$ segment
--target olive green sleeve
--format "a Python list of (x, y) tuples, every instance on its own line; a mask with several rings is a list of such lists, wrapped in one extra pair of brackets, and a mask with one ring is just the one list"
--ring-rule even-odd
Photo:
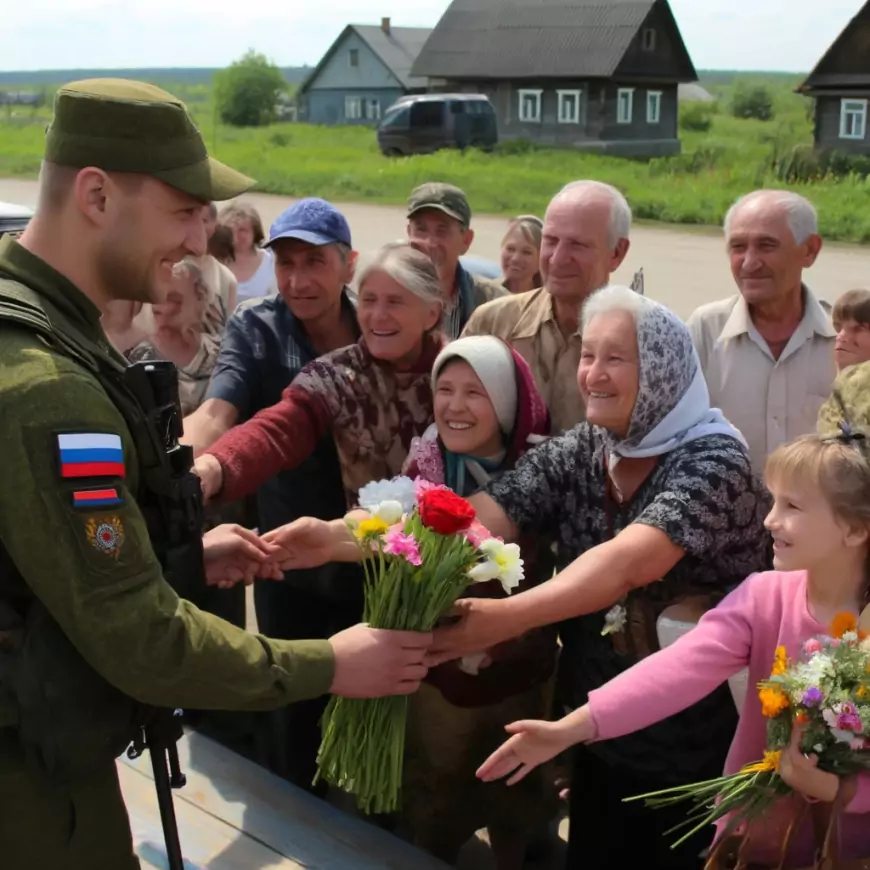
[[(0, 365), (0, 538), (30, 589), (41, 600), (88, 663), (107, 680), (132, 698), (156, 706), (242, 710), (268, 709), (328, 692), (333, 677), (334, 657), (328, 641), (276, 641), (244, 632), (180, 599), (164, 579), (132, 492), (136, 487), (136, 460), (124, 421), (95, 380), (64, 359), (35, 348), (27, 352), (34, 364)], [(61, 452), (61, 435), (84, 435), (75, 444), (87, 444), (89, 436), (98, 435), (98, 444), (120, 435), (125, 472), (80, 461), (101, 453)], [(69, 476), (93, 469), (91, 476)]]
[(865, 432), (870, 432), (870, 363), (862, 363), (846, 368), (839, 373), (833, 385), (831, 394), (821, 407), (818, 418), (817, 433), (821, 435), (832, 435), (840, 433), (840, 424), (847, 422), (854, 427)]

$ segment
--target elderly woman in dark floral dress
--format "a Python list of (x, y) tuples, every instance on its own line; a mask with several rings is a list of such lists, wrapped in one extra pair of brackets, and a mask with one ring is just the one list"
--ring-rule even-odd
[[(508, 541), (522, 534), (556, 535), (560, 573), (535, 588), (506, 599), (469, 599), (460, 603), (461, 623), (437, 632), (432, 661), (455, 659), (485, 649), (541, 626), (559, 623), (563, 646), (560, 668), (567, 668), (573, 706), (583, 705), (589, 693), (658, 648), (657, 619), (667, 607), (693, 597), (712, 603), (769, 562), (769, 540), (763, 526), (768, 500), (752, 472), (746, 444), (738, 431), (711, 404), (688, 329), (670, 310), (625, 288), (610, 287), (592, 296), (584, 308), (579, 386), (587, 408), (587, 421), (529, 452), (508, 472), (471, 499), (484, 526)], [(724, 684), (698, 704), (637, 734), (609, 742), (578, 747), (572, 775), (568, 867), (595, 870), (626, 867), (697, 868), (712, 836), (703, 830), (673, 852), (664, 833), (685, 819), (682, 808), (649, 810), (640, 803), (623, 803), (626, 797), (719, 775), (736, 725), (736, 708)], [(340, 523), (309, 523), (282, 542), (286, 562), (320, 564), (342, 554), (349, 559), (348, 532)]]

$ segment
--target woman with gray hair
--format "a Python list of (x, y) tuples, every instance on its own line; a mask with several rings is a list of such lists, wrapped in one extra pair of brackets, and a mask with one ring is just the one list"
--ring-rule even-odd
[(165, 360), (173, 362), (178, 370), (179, 399), (185, 416), (195, 411), (203, 401), (211, 373), (217, 359), (220, 346), (219, 338), (204, 333), (205, 316), (212, 301), (212, 293), (197, 262), (188, 257), (175, 265), (170, 282), (161, 301), (144, 307), (138, 319), (148, 336), (126, 353), (130, 362)]
[[(746, 445), (740, 433), (711, 404), (687, 327), (668, 309), (623, 287), (609, 287), (591, 296), (584, 309), (578, 383), (587, 411), (587, 421), (525, 453), (516, 466), (470, 499), (486, 529), (508, 541), (523, 535), (554, 538), (559, 574), (533, 589), (503, 600), (469, 599), (458, 603), (459, 624), (436, 631), (429, 662), (448, 661), (482, 651), (546, 625), (559, 624), (563, 647), (559, 666), (571, 707), (583, 706), (589, 693), (658, 648), (657, 623), (663, 611), (679, 601), (698, 599), (708, 606), (751, 574), (768, 566), (769, 540), (763, 525), (768, 500), (752, 472)], [(685, 820), (682, 808), (651, 810), (623, 798), (720, 775), (738, 718), (728, 688), (724, 686), (677, 715), (631, 736), (578, 747), (573, 761), (568, 866), (594, 870), (616, 867), (699, 868), (699, 853), (712, 840), (712, 831), (700, 831), (672, 852), (664, 832)], [(294, 540), (284, 535), (282, 568), (325, 563), (347, 551), (348, 531), (339, 524), (307, 521)]]
[(195, 462), (206, 499), (220, 492), (222, 501), (246, 496), (277, 473), (294, 467), (310, 455), (320, 438), (331, 431), (336, 443), (348, 505), (355, 505), (358, 489), (370, 481), (398, 475), (414, 437), (422, 435), (433, 420), (430, 369), (444, 342), (437, 328), (443, 310), (439, 276), (429, 257), (403, 241), (382, 247), (359, 275), (357, 315), (362, 336), (357, 344), (328, 354), (307, 365), (286, 390), (281, 401), (228, 432)]

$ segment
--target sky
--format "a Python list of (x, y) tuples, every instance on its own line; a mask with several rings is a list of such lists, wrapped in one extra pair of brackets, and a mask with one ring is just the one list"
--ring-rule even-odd
[[(143, 67), (224, 67), (253, 47), (281, 66), (314, 65), (347, 23), (378, 24), (382, 16), (390, 16), (395, 26), (434, 26), (449, 0), (378, 0), (375, 5), (354, 0), (241, 0), (40, 0), (5, 0), (0, 28), (0, 70), (139, 68)], [(669, 0), (696, 68), (808, 72), (865, 0), (706, 0)]]

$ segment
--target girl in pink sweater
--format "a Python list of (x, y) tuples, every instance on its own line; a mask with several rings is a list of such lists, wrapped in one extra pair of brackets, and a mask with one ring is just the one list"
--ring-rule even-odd
[[(513, 736), (484, 763), (477, 774), (487, 782), (510, 774), (509, 785), (520, 780), (535, 767), (574, 744), (615, 738), (643, 729), (691, 705), (747, 666), (752, 686), (769, 676), (777, 646), (784, 646), (792, 659), (799, 657), (804, 640), (828, 632), (834, 616), (846, 611), (858, 614), (866, 603), (870, 552), (870, 472), (864, 440), (851, 434), (833, 438), (807, 436), (778, 449), (769, 459), (765, 479), (775, 501), (765, 523), (774, 538), (774, 571), (754, 574), (701, 619), (698, 626), (669, 647), (650, 656), (590, 694), (587, 704), (557, 722), (523, 721), (506, 726)], [(781, 757), (780, 775), (794, 791), (812, 801), (833, 801), (840, 784), (836, 776), (817, 769), (815, 756), (804, 753), (796, 738)], [(870, 774), (861, 774), (850, 788), (852, 795), (839, 826), (842, 859), (870, 856)], [(799, 804), (793, 797), (786, 797), (751, 826), (748, 860), (773, 867), (779, 864), (784, 833)], [(762, 758), (766, 745), (766, 724), (756, 692), (748, 693), (725, 766), (726, 775)], [(784, 867), (812, 866), (815, 847), (811, 826), (807, 821), (794, 838)], [(583, 789), (583, 782), (573, 782), (572, 788)]]

